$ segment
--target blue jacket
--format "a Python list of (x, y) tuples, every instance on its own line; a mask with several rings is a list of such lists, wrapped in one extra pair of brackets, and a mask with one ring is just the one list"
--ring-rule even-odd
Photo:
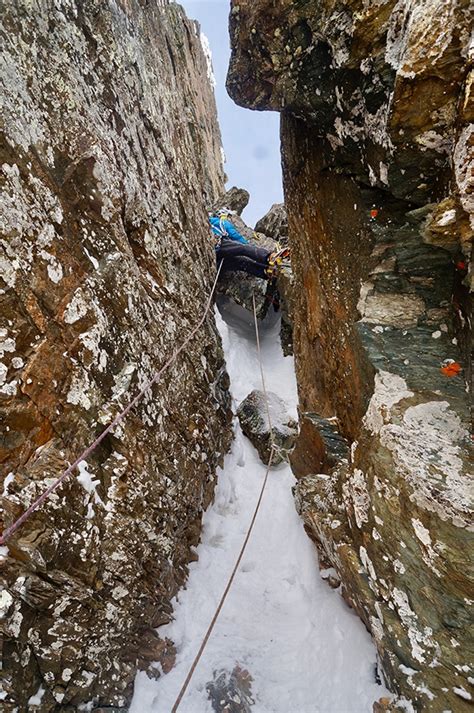
[(249, 243), (238, 231), (228, 219), (215, 216), (211, 216), (209, 220), (212, 232), (218, 239), (223, 237), (245, 244)]

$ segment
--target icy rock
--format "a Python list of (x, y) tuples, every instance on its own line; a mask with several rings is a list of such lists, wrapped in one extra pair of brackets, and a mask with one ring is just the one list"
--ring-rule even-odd
[[(287, 413), (285, 402), (277, 395), (271, 392), (267, 392), (268, 403), (263, 391), (254, 390), (246, 397), (237, 410), (237, 414), (243, 432), (249, 439), (255, 447), (261, 459), (267, 465), (273, 444), (276, 448), (272, 461), (275, 465), (289, 459), (288, 455), (294, 445), (297, 434), (297, 424)], [(269, 424), (269, 418), (270, 414), (271, 430)]]
[(214, 671), (214, 680), (205, 685), (211, 702), (212, 708), (215, 713), (251, 713), (255, 700), (252, 695), (252, 684), (253, 680), (249, 672), (237, 665), (230, 674), (227, 670)]

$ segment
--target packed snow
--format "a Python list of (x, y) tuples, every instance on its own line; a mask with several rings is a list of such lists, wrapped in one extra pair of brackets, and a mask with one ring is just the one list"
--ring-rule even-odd
[[(320, 577), (315, 549), (305, 532), (295, 509), (291, 490), (294, 478), (289, 467), (283, 464), (272, 470), (251, 539), (217, 623), (179, 708), (180, 713), (213, 713), (205, 685), (213, 679), (214, 671), (231, 670), (237, 665), (248, 671), (253, 680), (254, 713), (371, 713), (373, 702), (388, 692), (375, 681), (376, 651), (361, 621)], [(211, 621), (238, 556), (254, 511), (266, 470), (236, 421), (234, 445), (220, 473), (214, 501), (204, 516), (201, 543), (197, 549), (199, 560), (191, 564), (189, 580), (174, 602), (174, 621), (158, 631), (174, 641), (178, 651), (176, 665), (170, 673), (152, 681), (144, 672), (138, 673), (130, 713), (167, 713), (171, 710)], [(261, 388), (259, 364), (255, 338), (250, 325), (226, 324), (216, 311), (216, 319), (222, 337), (231, 384), (234, 410), (252, 390)], [(278, 323), (261, 333), (262, 357), (267, 387), (286, 400), (289, 413), (296, 417), (297, 396), (293, 360), (283, 356), (278, 340)]]

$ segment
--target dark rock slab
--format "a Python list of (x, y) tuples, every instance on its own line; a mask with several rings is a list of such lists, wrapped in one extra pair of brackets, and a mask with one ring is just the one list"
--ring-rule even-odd
[(295, 447), (290, 456), (290, 462), (295, 476), (299, 478), (313, 473), (328, 473), (344, 459), (348, 459), (349, 451), (349, 443), (338, 431), (337, 419), (330, 420), (322, 417), (315, 413), (305, 413), (300, 415), (300, 432), (301, 436), (298, 440)]

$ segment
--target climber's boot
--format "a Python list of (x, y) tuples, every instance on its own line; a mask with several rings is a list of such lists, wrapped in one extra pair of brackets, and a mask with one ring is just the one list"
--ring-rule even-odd
[(270, 254), (268, 258), (268, 266), (266, 269), (266, 273), (269, 279), (277, 277), (282, 268), (289, 267), (290, 265), (290, 249), (286, 247), (275, 251)]

